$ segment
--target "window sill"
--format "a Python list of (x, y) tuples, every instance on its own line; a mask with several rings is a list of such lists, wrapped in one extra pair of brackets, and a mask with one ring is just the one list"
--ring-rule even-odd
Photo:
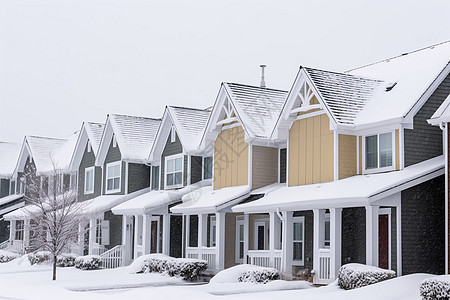
[(115, 189), (117, 190), (107, 190), (106, 189), (105, 194), (111, 194), (121, 192), (121, 190), (119, 189)]
[(396, 169), (392, 166), (387, 166), (389, 167), (375, 168), (367, 169), (363, 171), (363, 175), (371, 174), (380, 173), (391, 171), (393, 171)]

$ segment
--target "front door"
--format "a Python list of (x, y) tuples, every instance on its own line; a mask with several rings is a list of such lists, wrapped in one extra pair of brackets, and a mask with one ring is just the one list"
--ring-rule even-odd
[(378, 216), (379, 222), (378, 221), (379, 226), (378, 230), (379, 234), (378, 245), (379, 249), (378, 254), (379, 252), (379, 267), (385, 269), (389, 269), (389, 215), (387, 214), (381, 214)]
[(158, 226), (158, 222), (157, 220), (153, 220), (151, 221), (150, 240), (150, 253), (157, 253), (158, 251)]
[(268, 246), (268, 233), (266, 230), (266, 222), (262, 221), (257, 221), (259, 222), (255, 222), (255, 233), (256, 237), (255, 238), (255, 249), (258, 250), (266, 250)]

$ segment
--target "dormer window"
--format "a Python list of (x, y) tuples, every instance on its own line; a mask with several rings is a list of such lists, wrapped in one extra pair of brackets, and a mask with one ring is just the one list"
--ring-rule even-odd
[(172, 124), (171, 131), (171, 135), (170, 133), (171, 139), (171, 143), (174, 143), (176, 140), (176, 133), (175, 128)]
[(172, 188), (181, 187), (183, 184), (183, 156), (181, 153), (180, 155), (176, 155), (168, 157), (166, 157), (165, 162), (165, 184), (166, 188)]
[(115, 135), (113, 135), (113, 138), (112, 143), (113, 147), (117, 147), (117, 143)]
[(365, 170), (380, 168), (391, 167), (393, 164), (393, 152), (392, 133), (391, 132), (387, 133), (368, 136), (365, 137)]

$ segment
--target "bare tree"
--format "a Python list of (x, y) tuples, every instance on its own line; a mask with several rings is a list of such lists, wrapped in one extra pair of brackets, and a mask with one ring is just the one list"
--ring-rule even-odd
[(30, 249), (35, 251), (39, 250), (50, 251), (53, 261), (53, 275), (52, 279), (56, 281), (56, 271), (57, 257), (73, 243), (78, 241), (80, 224), (84, 223), (88, 218), (81, 203), (77, 202), (77, 198), (76, 189), (70, 189), (68, 183), (64, 184), (64, 175), (59, 172), (54, 163), (52, 173), (49, 177), (26, 176), (26, 182), (27, 190), (25, 196), (28, 205), (26, 210), (27, 216), (30, 220)]

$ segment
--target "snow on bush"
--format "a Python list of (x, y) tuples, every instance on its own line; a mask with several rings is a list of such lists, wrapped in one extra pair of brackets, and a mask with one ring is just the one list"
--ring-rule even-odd
[(232, 283), (241, 282), (262, 283), (266, 283), (270, 281), (280, 279), (280, 274), (276, 269), (263, 267), (252, 265), (247, 264), (243, 264), (226, 269), (218, 273), (211, 279), (210, 283)]
[(423, 300), (450, 299), (450, 276), (437, 276), (425, 280), (421, 283), (420, 290), (420, 295)]
[(20, 255), (16, 253), (8, 251), (2, 250), (0, 250), (0, 263), (5, 263), (10, 261), (16, 258), (20, 257)]
[(56, 263), (58, 267), (71, 267), (75, 266), (75, 261), (78, 256), (78, 255), (71, 253), (63, 253), (57, 257), (57, 263)]
[(28, 259), (31, 265), (39, 264), (44, 263), (48, 263), (52, 260), (52, 256), (51, 252), (47, 251), (36, 251), (38, 252), (29, 253), (28, 255)]
[(145, 255), (138, 258), (129, 266), (128, 271), (131, 273), (158, 273), (165, 274), (172, 276), (180, 277), (186, 280), (192, 281), (196, 279), (203, 271), (207, 269), (207, 262), (203, 260), (194, 259), (174, 258), (159, 254), (152, 254), (148, 255)]
[(347, 264), (343, 266), (339, 269), (338, 279), (338, 283), (340, 288), (348, 290), (362, 287), (376, 283), (386, 280), (391, 279), (396, 277), (395, 271), (382, 269), (376, 267), (359, 264), (351, 263), (353, 264)]
[(100, 268), (101, 266), (101, 261), (100, 256), (96, 255), (87, 255), (85, 256), (80, 256), (75, 259), (75, 267), (84, 270), (95, 270)]

